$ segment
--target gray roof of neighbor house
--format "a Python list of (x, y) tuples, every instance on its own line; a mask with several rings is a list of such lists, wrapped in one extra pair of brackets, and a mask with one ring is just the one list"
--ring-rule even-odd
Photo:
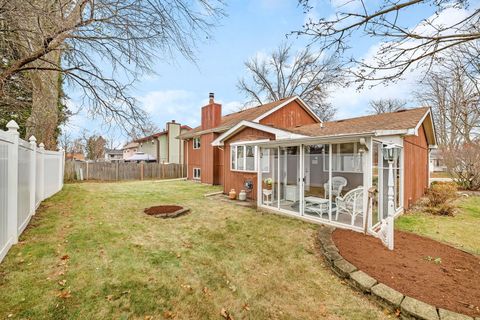
[(257, 118), (261, 116), (267, 112), (279, 106), (287, 100), (294, 97), (287, 97), (270, 103), (260, 105), (237, 112), (228, 114), (222, 117), (221, 122), (219, 126), (214, 128), (203, 130), (202, 131), (201, 126), (196, 127), (189, 131), (180, 135), (179, 138), (184, 139), (189, 139), (199, 135), (214, 132), (223, 132), (231, 128), (243, 120), (252, 121)]
[[(168, 130), (164, 129), (164, 130), (145, 137), (139, 138), (133, 141), (133, 142), (137, 142), (140, 143), (152, 140), (157, 138), (168, 133)], [(191, 130), (191, 127), (187, 125), (181, 125), (180, 130)]]
[(332, 136), (368, 133), (378, 133), (383, 131), (388, 134), (388, 132), (403, 131), (409, 130), (417, 128), (423, 120), (429, 118), (427, 125), (427, 138), (430, 144), (435, 144), (435, 133), (429, 107), (422, 107), (418, 108), (400, 110), (395, 112), (364, 116), (334, 121), (326, 122), (322, 124), (312, 124), (285, 129), (295, 133), (313, 137)]

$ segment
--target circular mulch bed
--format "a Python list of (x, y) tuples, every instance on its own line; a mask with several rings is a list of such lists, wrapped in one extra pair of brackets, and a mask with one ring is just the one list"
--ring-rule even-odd
[(384, 247), (379, 239), (348, 230), (337, 229), (332, 233), (332, 238), (341, 255), (345, 259), (372, 277), (406, 295), (441, 308), (472, 316), (480, 317), (480, 258), (436, 241), (407, 232), (395, 231), (395, 249), (391, 251)]
[(175, 205), (158, 205), (160, 206), (155, 206), (147, 208), (143, 211), (148, 215), (149, 215), (161, 218), (174, 218), (185, 214), (189, 212), (190, 210), (181, 206)]

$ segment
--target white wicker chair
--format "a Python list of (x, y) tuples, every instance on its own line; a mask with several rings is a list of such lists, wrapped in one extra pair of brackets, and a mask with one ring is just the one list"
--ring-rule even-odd
[(335, 201), (336, 201), (336, 220), (338, 220), (338, 215), (343, 212), (351, 215), (351, 225), (354, 225), (355, 220), (357, 216), (363, 216), (363, 186), (360, 186), (346, 193), (345, 196), (338, 196)]
[[(335, 176), (337, 177), (332, 177), (332, 196), (337, 196), (335, 197), (341, 196), (342, 189), (347, 185), (347, 181), (345, 177)], [(324, 184), (325, 196), (325, 200), (329, 198), (329, 182), (325, 183)]]

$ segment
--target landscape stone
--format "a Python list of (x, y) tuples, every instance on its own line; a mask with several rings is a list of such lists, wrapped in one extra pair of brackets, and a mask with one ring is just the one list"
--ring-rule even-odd
[(357, 268), (353, 265), (344, 259), (342, 259), (334, 261), (333, 266), (334, 264), (334, 270), (340, 277), (344, 278), (348, 278), (350, 273), (351, 273), (357, 270)]
[(433, 306), (413, 298), (409, 297), (405, 297), (405, 298), (401, 304), (401, 312), (416, 319), (433, 320), (438, 320), (439, 318), (436, 308)]
[(326, 251), (325, 250), (324, 255), (329, 262), (331, 263), (337, 260), (343, 259), (343, 257), (337, 252), (339, 251), (335, 251), (331, 250), (333, 251)]
[(379, 283), (371, 288), (371, 291), (373, 295), (374, 295), (387, 305), (394, 308), (399, 307), (401, 303), (403, 298), (403, 294), (389, 287), (382, 283)]
[(334, 251), (338, 252), (338, 248), (334, 245), (327, 245), (323, 247), (324, 249), (324, 251)]
[(461, 314), (457, 313), (447, 310), (443, 309), (439, 309), (440, 320), (473, 320), (473, 318), (466, 315)]
[(355, 271), (350, 274), (350, 277), (353, 281), (356, 287), (364, 292), (370, 292), (372, 287), (377, 283), (377, 280), (373, 278), (364, 272), (362, 271)]

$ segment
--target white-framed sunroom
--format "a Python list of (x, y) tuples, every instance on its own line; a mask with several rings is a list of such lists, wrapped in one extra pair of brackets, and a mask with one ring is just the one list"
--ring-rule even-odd
[[(368, 230), (374, 230), (388, 214), (388, 178), (389, 162), (383, 158), (383, 148), (394, 144), (400, 148), (399, 157), (393, 162), (395, 215), (403, 212), (404, 195), (403, 148), (403, 139), (399, 135), (381, 136), (370, 134), (347, 135), (323, 137), (308, 137), (257, 142), (257, 203), (258, 207), (315, 222), (319, 222), (362, 232), (367, 224)], [(369, 190), (375, 187), (376, 193), (369, 196)]]

